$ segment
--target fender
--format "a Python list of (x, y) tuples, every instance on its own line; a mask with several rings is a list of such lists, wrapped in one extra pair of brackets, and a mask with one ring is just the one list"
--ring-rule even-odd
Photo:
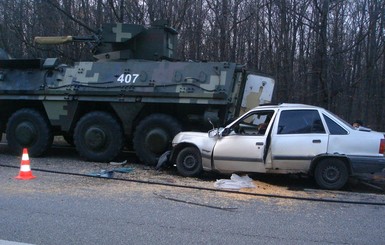
[(184, 132), (177, 134), (174, 138), (172, 143), (174, 147), (173, 148), (170, 158), (172, 163), (175, 163), (175, 159), (178, 153), (184, 148), (188, 146), (192, 146), (196, 147), (200, 151), (202, 159), (202, 163), (204, 170), (212, 170), (212, 156), (213, 150), (217, 141), (218, 137), (209, 137), (208, 133), (190, 132)]
[(349, 173), (349, 175), (352, 175), (353, 173), (352, 165), (350, 160), (346, 155), (342, 154), (337, 154), (339, 153), (334, 154), (324, 153), (325, 154), (320, 154), (316, 156), (312, 159), (308, 174), (313, 177), (315, 168), (319, 161), (326, 158), (338, 158), (344, 161), (348, 169)]

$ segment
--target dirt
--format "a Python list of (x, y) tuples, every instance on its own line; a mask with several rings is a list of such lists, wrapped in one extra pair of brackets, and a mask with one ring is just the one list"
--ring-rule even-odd
[[(188, 193), (196, 191), (206, 191), (198, 188), (209, 189), (215, 189), (214, 184), (217, 179), (229, 179), (231, 175), (222, 175), (214, 173), (205, 173), (199, 178), (188, 178), (180, 176), (177, 172), (175, 167), (160, 170), (137, 163), (138, 161), (132, 152), (123, 152), (114, 165), (107, 163), (88, 162), (81, 160), (74, 148), (69, 146), (62, 138), (55, 138), (55, 144), (51, 151), (47, 153), (46, 157), (30, 159), (32, 169), (39, 170), (46, 170), (64, 173), (83, 174), (87, 175), (100, 173), (102, 170), (107, 171), (113, 171), (113, 176), (114, 179), (126, 180), (139, 183), (134, 185), (136, 190), (141, 190), (151, 193), (155, 193), (160, 190), (167, 192), (169, 186), (179, 187), (179, 193)], [(279, 202), (284, 202), (288, 204), (290, 199), (285, 199), (281, 197), (309, 198), (316, 198), (330, 200), (346, 199), (356, 201), (371, 200), (379, 198), (385, 202), (385, 198), (384, 191), (370, 186), (364, 185), (359, 181), (354, 181), (342, 191), (327, 191), (318, 189), (315, 185), (313, 180), (304, 176), (292, 175), (278, 175), (254, 174), (249, 176), (253, 179), (254, 188), (243, 188), (239, 190), (224, 190), (220, 189), (219, 192), (208, 192), (207, 197), (207, 202), (213, 197), (223, 197), (240, 200), (246, 200), (256, 198), (276, 197)], [(3, 143), (0, 147), (0, 152), (7, 163), (16, 167), (20, 164), (21, 156), (13, 156)], [(367, 183), (374, 181), (378, 184), (385, 183), (385, 174), (379, 174), (365, 177)], [(126, 173), (119, 173), (114, 171), (120, 168), (131, 169), (131, 171)], [(174, 198), (174, 192), (170, 192), (168, 197)], [(194, 195), (189, 195), (189, 200), (193, 200)], [(144, 185), (140, 183), (150, 183), (150, 185)], [(116, 163), (123, 162), (122, 166)]]

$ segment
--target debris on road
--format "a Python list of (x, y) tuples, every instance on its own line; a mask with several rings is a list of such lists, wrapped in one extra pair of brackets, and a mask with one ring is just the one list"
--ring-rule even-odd
[(97, 172), (92, 172), (86, 175), (97, 177), (110, 178), (114, 177), (113, 176), (113, 171), (101, 170)]
[(158, 160), (158, 162), (155, 169), (158, 170), (159, 170), (164, 166), (165, 166), (170, 162), (168, 162), (170, 155), (171, 151), (167, 151), (161, 155)]
[(121, 173), (129, 173), (133, 171), (135, 169), (133, 168), (127, 167), (129, 168), (120, 167), (122, 168), (117, 168), (110, 170), (106, 170), (102, 169), (102, 170), (96, 172), (92, 172), (86, 175), (97, 177), (109, 178), (113, 178), (114, 174), (114, 172)]
[(221, 179), (217, 180), (214, 184), (214, 187), (224, 189), (232, 189), (251, 188), (255, 188), (255, 186), (252, 182), (253, 180), (247, 175), (241, 177), (236, 174), (232, 174), (230, 178), (230, 180), (226, 179)]
[(127, 160), (125, 160), (121, 162), (111, 162), (108, 164), (113, 165), (123, 165), (127, 164)]

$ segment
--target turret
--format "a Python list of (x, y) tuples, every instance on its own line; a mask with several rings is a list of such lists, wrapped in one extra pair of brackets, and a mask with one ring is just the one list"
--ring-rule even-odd
[(49, 37), (35, 37), (35, 42), (39, 44), (49, 44), (53, 45), (62, 44), (70, 42), (88, 42), (93, 44), (93, 51), (94, 57), (98, 60), (120, 60), (133, 59), (156, 60), (166, 59), (171, 60), (175, 59), (174, 49), (176, 45), (176, 39), (177, 31), (167, 26), (165, 21), (158, 21), (147, 27), (141, 25), (116, 23), (104, 24), (99, 32), (92, 36), (81, 37), (71, 36)]

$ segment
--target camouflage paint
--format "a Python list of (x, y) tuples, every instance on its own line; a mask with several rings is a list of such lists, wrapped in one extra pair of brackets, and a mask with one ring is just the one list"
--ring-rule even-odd
[(42, 101), (48, 118), (52, 126), (59, 126), (61, 130), (66, 132), (70, 130), (73, 125), (75, 124), (74, 119), (75, 114), (78, 107), (78, 103), (76, 102), (64, 101), (50, 101), (44, 100), (46, 101)]
[[(94, 105), (97, 110), (107, 108), (113, 112), (122, 124), (126, 135), (130, 134), (135, 126), (134, 121), (140, 116), (157, 112), (148, 110), (162, 104), (167, 113), (176, 116), (175, 108), (179, 114), (198, 121), (206, 120), (207, 114), (223, 123), (231, 117), (235, 117), (241, 105), (247, 110), (261, 101), (271, 100), (271, 92), (264, 95), (265, 87), (259, 87), (255, 90), (256, 86), (244, 95), (243, 88), (250, 89), (245, 84), (247, 72), (238, 64), (226, 62), (183, 62), (173, 60), (177, 32), (161, 23), (148, 28), (138, 25), (116, 23), (103, 25), (102, 32), (86, 38), (71, 36), (55, 38), (38, 38), (37, 42), (54, 44), (75, 41), (86, 41), (94, 44), (94, 56), (99, 59), (94, 62), (78, 62), (73, 65), (59, 64), (56, 58), (27, 60), (23, 59), (0, 59), (0, 98), (11, 111), (24, 106), (42, 106), (52, 125), (65, 132), (72, 130), (81, 114), (92, 109), (83, 105)], [(239, 100), (246, 98), (246, 105)]]

